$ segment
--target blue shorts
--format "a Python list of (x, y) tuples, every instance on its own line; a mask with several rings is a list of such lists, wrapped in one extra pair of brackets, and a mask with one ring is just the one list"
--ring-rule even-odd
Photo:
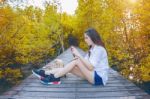
[(94, 71), (94, 82), (95, 80), (94, 85), (104, 85), (103, 82), (102, 78), (98, 75), (96, 71)]

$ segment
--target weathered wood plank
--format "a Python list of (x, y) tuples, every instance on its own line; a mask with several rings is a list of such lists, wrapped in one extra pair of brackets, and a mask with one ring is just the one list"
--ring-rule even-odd
[(96, 97), (98, 98), (88, 97), (85, 98), (81, 97), (83, 98), (78, 97), (77, 99), (150, 99), (150, 97), (146, 96), (142, 97), (144, 96), (120, 96), (122, 97), (118, 96), (120, 97)]
[(41, 97), (37, 96), (39, 97), (35, 96), (31, 97), (33, 96), (28, 97), (26, 96), (27, 97), (17, 96), (10, 96), (12, 97), (4, 96), (0, 96), (0, 99), (77, 99), (75, 98), (61, 98), (55, 97), (57, 98), (49, 97), (43, 97), (43, 96)]
[[(107, 92), (105, 93), (110, 92), (116, 92), (117, 93), (121, 91), (123, 92), (124, 91), (129, 91), (140, 92), (142, 91), (136, 88), (125, 89), (125, 88), (120, 89), (116, 87), (117, 88), (76, 88), (78, 89), (72, 88), (41, 88), (43, 87), (39, 88), (35, 88), (31, 87), (32, 88), (26, 87), (28, 88), (24, 88), (23, 90), (12, 90), (13, 92), (16, 91), (16, 93), (20, 91), (29, 92), (42, 92), (40, 91), (47, 92), (63, 92), (61, 91), (66, 92), (76, 92), (74, 91), (83, 92)], [(139, 95), (143, 95), (143, 93), (139, 93)]]
[(129, 96), (115, 97), (95, 97), (97, 98), (92, 97), (88, 97), (84, 98), (85, 97), (80, 98), (82, 97), (68, 98), (62, 98), (54, 97), (56, 98), (52, 97), (45, 97), (41, 96), (43, 97), (37, 96), (39, 97), (35, 96), (34, 97), (30, 96), (30, 97), (25, 96), (27, 97), (19, 96), (10, 96), (12, 97), (6, 96), (0, 96), (0, 99), (150, 99), (150, 97), (148, 96), (143, 96), (145, 97), (141, 96)]
[(14, 96), (25, 96), (23, 97), (28, 96), (26, 97), (31, 96), (33, 97), (34, 96), (38, 97), (36, 96), (43, 97), (41, 96), (46, 97), (57, 98), (55, 97), (62, 98), (75, 98), (75, 93), (71, 92), (41, 92), (43, 91), (39, 92), (26, 92), (22, 91), (20, 92), (16, 95)]

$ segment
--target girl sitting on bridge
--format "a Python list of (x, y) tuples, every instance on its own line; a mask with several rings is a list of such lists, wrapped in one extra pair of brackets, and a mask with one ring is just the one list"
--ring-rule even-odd
[(77, 76), (87, 80), (90, 83), (94, 85), (105, 85), (108, 80), (108, 68), (109, 68), (107, 52), (105, 48), (104, 44), (101, 39), (98, 33), (95, 29), (91, 28), (90, 28), (85, 31), (84, 36), (85, 41), (89, 47), (89, 50), (87, 54), (83, 57), (74, 46), (71, 46), (71, 51), (74, 56), (74, 59), (65, 66), (62, 68), (58, 68), (47, 71), (41, 70), (34, 70), (32, 71), (35, 75), (39, 77), (41, 81), (41, 83), (46, 84), (59, 84), (61, 83), (60, 78), (68, 73), (73, 73), (71, 74), (77, 75)]

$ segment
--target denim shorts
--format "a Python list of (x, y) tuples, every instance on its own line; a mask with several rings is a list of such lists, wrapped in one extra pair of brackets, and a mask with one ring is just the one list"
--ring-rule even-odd
[(98, 75), (96, 71), (94, 71), (94, 85), (104, 85), (103, 82), (102, 78)]

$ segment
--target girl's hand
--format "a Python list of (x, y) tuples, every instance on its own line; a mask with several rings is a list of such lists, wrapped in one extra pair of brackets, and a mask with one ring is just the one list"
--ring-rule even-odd
[(74, 56), (75, 54), (75, 57), (79, 57), (80, 59), (81, 56), (77, 49), (75, 47), (71, 46), (71, 51)]

